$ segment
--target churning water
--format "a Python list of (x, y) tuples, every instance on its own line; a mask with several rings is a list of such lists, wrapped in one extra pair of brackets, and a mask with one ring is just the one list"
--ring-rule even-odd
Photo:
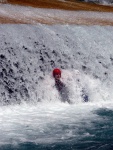
[(36, 106), (29, 104), (23, 104), (16, 106), (12, 106), (2, 107), (0, 110), (0, 128), (1, 132), (0, 141), (1, 149), (19, 149), (23, 150), (38, 149), (50, 149), (54, 150), (59, 149), (63, 150), (64, 149), (68, 150), (89, 149), (113, 149), (112, 137), (113, 138), (112, 132), (113, 128), (112, 126), (113, 116), (113, 104), (109, 102), (97, 103), (99, 102), (91, 103), (84, 104), (86, 103), (70, 105), (63, 103), (41, 103)]
[[(113, 45), (113, 27), (109, 26), (104, 27), (98, 26), (87, 26), (65, 25), (55, 25), (51, 26), (38, 24), (39, 25), (0, 25), (0, 102), (0, 150), (83, 150), (81, 149), (90, 150), (109, 150), (113, 149), (113, 102), (113, 51), (112, 53)], [(68, 94), (71, 104), (62, 102), (62, 98), (54, 85), (54, 80), (52, 76), (52, 70), (56, 67), (62, 68), (62, 80), (68, 89)], [(81, 92), (84, 89), (89, 101), (85, 103), (81, 96)]]

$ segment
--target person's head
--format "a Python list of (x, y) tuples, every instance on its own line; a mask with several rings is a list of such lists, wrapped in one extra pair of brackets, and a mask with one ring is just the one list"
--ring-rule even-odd
[(57, 68), (56, 67), (53, 71), (53, 76), (55, 79), (56, 80), (60, 80), (61, 76), (61, 70)]

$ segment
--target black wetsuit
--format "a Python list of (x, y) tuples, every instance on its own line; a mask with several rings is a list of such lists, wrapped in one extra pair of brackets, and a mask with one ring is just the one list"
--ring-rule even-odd
[(59, 80), (55, 80), (55, 85), (61, 97), (62, 102), (66, 102), (71, 103), (69, 99), (69, 91), (67, 87), (66, 87), (64, 83)]
[[(71, 104), (72, 103), (69, 99), (69, 91), (65, 84), (61, 81), (59, 80), (55, 80), (55, 85), (61, 97), (62, 102), (67, 102)], [(88, 102), (89, 100), (88, 94), (87, 93), (84, 87), (83, 89), (82, 87), (81, 96), (82, 97), (84, 102)]]
[(82, 92), (82, 94), (81, 95), (84, 101), (84, 102), (88, 102), (89, 100), (88, 94), (87, 93), (83, 87)]

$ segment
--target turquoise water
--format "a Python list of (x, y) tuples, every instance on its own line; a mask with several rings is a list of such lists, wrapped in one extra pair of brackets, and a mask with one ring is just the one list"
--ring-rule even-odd
[[(78, 126), (78, 133), (76, 133), (76, 122), (73, 124), (69, 125), (61, 124), (62, 132), (68, 130), (73, 131), (73, 136), (71, 136), (67, 139), (62, 139), (57, 142), (50, 143), (46, 143), (46, 141), (43, 141), (42, 143), (28, 142), (22, 142), (16, 145), (15, 144), (11, 144), (5, 145), (0, 147), (0, 150), (65, 150), (96, 150), (94, 149), (101, 150), (112, 150), (113, 148), (113, 111), (106, 108), (102, 108), (94, 111), (92, 112), (97, 115), (101, 119), (93, 120), (92, 119), (90, 126), (85, 125), (87, 124), (86, 122), (82, 122), (84, 128), (80, 126)], [(55, 131), (51, 131), (50, 135), (46, 130), (46, 133), (45, 133), (50, 139), (50, 136), (55, 136), (52, 134), (59, 134), (59, 130), (55, 129)], [(80, 135), (76, 138), (76, 134)], [(54, 130), (53, 128), (50, 130)], [(35, 137), (38, 138), (38, 137), (39, 136)]]

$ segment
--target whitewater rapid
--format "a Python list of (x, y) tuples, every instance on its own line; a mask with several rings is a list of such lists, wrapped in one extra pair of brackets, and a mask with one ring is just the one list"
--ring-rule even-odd
[[(98, 147), (104, 146), (112, 144), (112, 142), (108, 142), (113, 138), (111, 134), (112, 128), (111, 121), (112, 123), (113, 96), (112, 92), (113, 86), (113, 55), (112, 51), (113, 45), (113, 27), (109, 26), (104, 27), (96, 26), (59, 25), (54, 25), (52, 26), (39, 24), (35, 25), (11, 25), (0, 25), (0, 43), (1, 47), (0, 52), (0, 116), (0, 147), (4, 146), (4, 149), (15, 149), (17, 148), (23, 150), (26, 146), (26, 149), (33, 149), (35, 145), (37, 149), (47, 149), (46, 146), (50, 146), (50, 149), (58, 149), (58, 145), (62, 146), (62, 150), (66, 147), (67, 150), (74, 149), (86, 149), (83, 147), (94, 149)], [(69, 90), (69, 97), (72, 103), (71, 105), (68, 103), (63, 103), (59, 94), (55, 87), (55, 83), (52, 75), (52, 71), (56, 66), (62, 69), (62, 81), (65, 83)], [(84, 87), (89, 97), (89, 102), (85, 103), (81, 96), (81, 92)], [(28, 147), (30, 143), (32, 147)]]
[(81, 96), (81, 92), (83, 88), (84, 88), (89, 97), (89, 101), (95, 101), (95, 99), (102, 100), (112, 100), (113, 74), (112, 75), (113, 70), (112, 66), (113, 62), (113, 58), (112, 49), (113, 48), (112, 27), (108, 26), (104, 27), (96, 26), (86, 27), (88, 26), (62, 25), (55, 25), (53, 26), (43, 25), (40, 24), (36, 26), (30, 25), (0, 25), (0, 41), (1, 47), (0, 54), (1, 76), (0, 74), (1, 84), (1, 105), (7, 103), (21, 103), (22, 100), (27, 101), (38, 102), (47, 100), (48, 101), (55, 101), (60, 100), (59, 94), (54, 85), (54, 80), (52, 77), (52, 70), (56, 67), (62, 68), (62, 78), (61, 80), (65, 83), (69, 90), (70, 96), (70, 100), (74, 103), (82, 101)]
[(0, 108), (0, 132), (1, 130), (0, 137), (0, 146), (5, 145), (12, 145), (16, 148), (18, 144), (25, 143), (29, 143), (27, 142), (38, 144), (50, 144), (59, 143), (66, 142), (64, 141), (70, 142), (74, 141), (75, 143), (80, 140), (84, 138), (88, 138), (93, 137), (95, 133), (94, 132), (92, 133), (87, 130), (90, 129), (94, 128), (93, 122), (103, 122), (107, 121), (107, 118), (100, 117), (97, 113), (97, 110), (107, 108), (105, 109), (112, 110), (113, 108), (113, 103), (108, 102), (108, 103), (102, 102), (104, 103), (91, 103), (71, 105), (62, 103), (55, 102), (57, 103), (43, 103), (33, 106), (35, 105), (29, 104), (30, 105), (22, 104), (21, 105), (4, 107)]

